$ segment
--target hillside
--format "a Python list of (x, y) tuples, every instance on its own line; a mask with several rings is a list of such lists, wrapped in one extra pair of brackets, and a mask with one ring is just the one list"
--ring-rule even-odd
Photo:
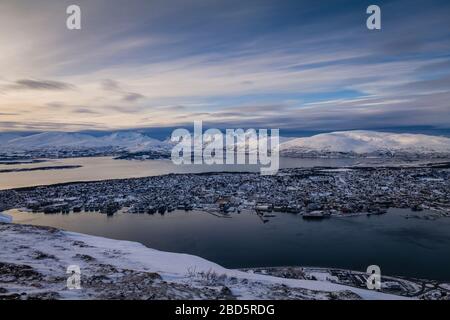
[[(227, 269), (207, 260), (193, 255), (164, 252), (148, 248), (138, 243), (126, 241), (121, 241), (63, 231), (52, 228), (3, 223), (0, 222), (0, 232), (4, 241), (0, 253), (0, 299), (322, 299), (407, 299), (403, 297), (353, 287), (330, 282), (325, 276), (320, 280), (305, 280), (284, 278), (236, 270)], [(67, 277), (66, 270), (69, 265), (79, 265), (81, 272), (81, 290), (70, 290), (66, 287)]]
[(381, 132), (369, 131), (342, 131), (315, 135), (311, 137), (294, 139), (284, 143), (280, 147), (281, 154), (290, 155), (314, 153), (318, 154), (335, 153), (374, 154), (394, 154), (399, 153), (422, 154), (431, 154), (435, 153), (444, 154), (450, 153), (450, 138), (418, 134), (402, 134)]

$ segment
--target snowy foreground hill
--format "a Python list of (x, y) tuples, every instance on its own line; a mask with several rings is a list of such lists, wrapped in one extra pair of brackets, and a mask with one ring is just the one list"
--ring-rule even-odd
[[(0, 232), (2, 239), (0, 254), (0, 299), (186, 299), (373, 299), (406, 299), (402, 297), (338, 284), (330, 282), (325, 273), (316, 280), (299, 280), (228, 269), (196, 256), (158, 251), (134, 242), (121, 241), (63, 231), (52, 228), (13, 224), (0, 222)], [(78, 265), (81, 270), (81, 290), (69, 290), (66, 285), (68, 276), (66, 270), (69, 265)]]
[(297, 138), (281, 144), (280, 151), (283, 154), (289, 155), (315, 153), (317, 154), (336, 153), (377, 154), (394, 154), (398, 153), (411, 154), (450, 154), (450, 138), (418, 134), (401, 134), (370, 131), (342, 131), (315, 135), (307, 138)]

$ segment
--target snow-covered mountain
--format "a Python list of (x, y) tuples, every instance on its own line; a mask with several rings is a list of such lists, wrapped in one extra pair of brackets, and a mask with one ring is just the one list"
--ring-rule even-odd
[[(242, 135), (234, 134), (234, 144), (230, 145), (226, 145), (226, 138), (225, 134), (213, 134), (215, 135), (205, 133), (203, 139), (203, 144), (206, 148), (211, 142), (216, 141), (220, 141), (222, 138), (223, 146), (228, 150), (234, 150), (239, 151), (244, 150), (248, 152), (258, 152), (258, 136), (259, 132), (255, 130), (255, 134), (248, 131), (244, 131)], [(276, 139), (269, 135), (267, 139), (267, 143), (268, 149), (276, 143)], [(278, 139), (278, 143), (283, 143), (291, 140), (295, 138), (283, 137), (279, 136)]]
[(3, 143), (2, 147), (5, 148), (30, 149), (36, 149), (48, 147), (67, 147), (81, 145), (91, 145), (92, 143), (93, 137), (84, 134), (76, 133), (50, 132), (45, 132), (43, 133), (33, 134), (28, 136), (16, 138), (7, 141)]
[[(368, 154), (401, 154), (405, 153), (422, 154), (450, 154), (450, 138), (418, 134), (403, 134), (358, 130), (327, 133), (305, 138), (291, 138), (280, 137), (280, 154), (291, 156), (331, 154), (335, 153)], [(19, 136), (11, 134), (0, 134), (0, 150), (10, 150), (67, 149), (106, 148), (122, 149), (130, 152), (151, 151), (170, 151), (174, 144), (169, 140), (161, 141), (136, 131), (122, 131), (101, 135), (97, 135), (86, 133), (54, 132), (48, 132), (33, 134), (26, 136)], [(237, 141), (236, 144), (249, 143), (249, 150), (257, 150), (257, 140), (249, 136), (247, 141)], [(211, 142), (211, 137), (204, 137), (205, 146)]]
[(147, 136), (137, 132), (117, 132), (102, 136), (98, 136), (82, 133), (56, 132), (45, 132), (22, 137), (13, 137), (10, 139), (5, 138), (1, 142), (0, 149), (9, 149), (30, 150), (52, 148), (77, 149), (90, 148), (95, 148), (114, 147), (126, 149), (130, 151), (153, 150), (169, 150), (170, 144)]
[(169, 143), (152, 138), (137, 132), (117, 132), (107, 136), (105, 136), (99, 139), (100, 143), (106, 146), (115, 146), (122, 147), (134, 152), (145, 150), (170, 150), (171, 146)]
[(21, 136), (20, 134), (10, 133), (1, 133), (0, 136), (0, 147), (4, 144), (11, 140), (18, 138), (22, 137)]
[(353, 153), (360, 154), (389, 153), (393, 154), (398, 153), (407, 153), (422, 154), (439, 153), (450, 154), (450, 138), (418, 134), (403, 134), (359, 130), (355, 131), (348, 131), (320, 134), (310, 137), (293, 139), (280, 145), (280, 150), (281, 154), (289, 155), (315, 153)]

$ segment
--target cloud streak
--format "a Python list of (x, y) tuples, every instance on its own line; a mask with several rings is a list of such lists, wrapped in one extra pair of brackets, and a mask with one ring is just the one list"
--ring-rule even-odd
[[(5, 18), (0, 21), (0, 70), (0, 111), (10, 122), (0, 122), (0, 130), (50, 128), (71, 130), (91, 125), (93, 129), (176, 125), (197, 120), (223, 125), (293, 128), (309, 130), (365, 129), (382, 126), (414, 126), (449, 127), (450, 119), (450, 36), (448, 32), (449, 2), (436, 0), (427, 2), (427, 7), (418, 1), (380, 1), (383, 14), (382, 32), (370, 32), (365, 27), (365, 3), (346, 0), (336, 4), (323, 1), (291, 1), (249, 0), (244, 3), (236, 1), (149, 1), (133, 0), (125, 6), (119, 1), (79, 1), (85, 18), (82, 32), (68, 32), (61, 20), (52, 18), (65, 11), (64, 1), (44, 0), (25, 8), (20, 1), (5, 3), (2, 8)], [(34, 8), (42, 13), (39, 18), (29, 12)]]
[(57, 81), (45, 80), (21, 79), (22, 80), (17, 80), (14, 84), (7, 86), (7, 90), (46, 90), (53, 91), (70, 90), (75, 89), (73, 85), (66, 83)]

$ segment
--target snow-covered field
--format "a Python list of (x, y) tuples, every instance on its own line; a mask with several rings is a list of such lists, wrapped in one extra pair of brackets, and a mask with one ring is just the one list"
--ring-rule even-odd
[[(403, 297), (332, 283), (328, 277), (317, 276), (317, 280), (299, 280), (228, 269), (196, 256), (154, 250), (136, 242), (121, 241), (68, 232), (52, 228), (5, 223), (0, 222), (0, 233), (2, 237), (0, 255), (0, 298), (25, 299), (29, 298), (48, 299), (322, 299), (406, 299)], [(79, 265), (81, 272), (81, 289), (68, 289), (66, 285), (68, 276), (66, 272), (69, 265)]]

